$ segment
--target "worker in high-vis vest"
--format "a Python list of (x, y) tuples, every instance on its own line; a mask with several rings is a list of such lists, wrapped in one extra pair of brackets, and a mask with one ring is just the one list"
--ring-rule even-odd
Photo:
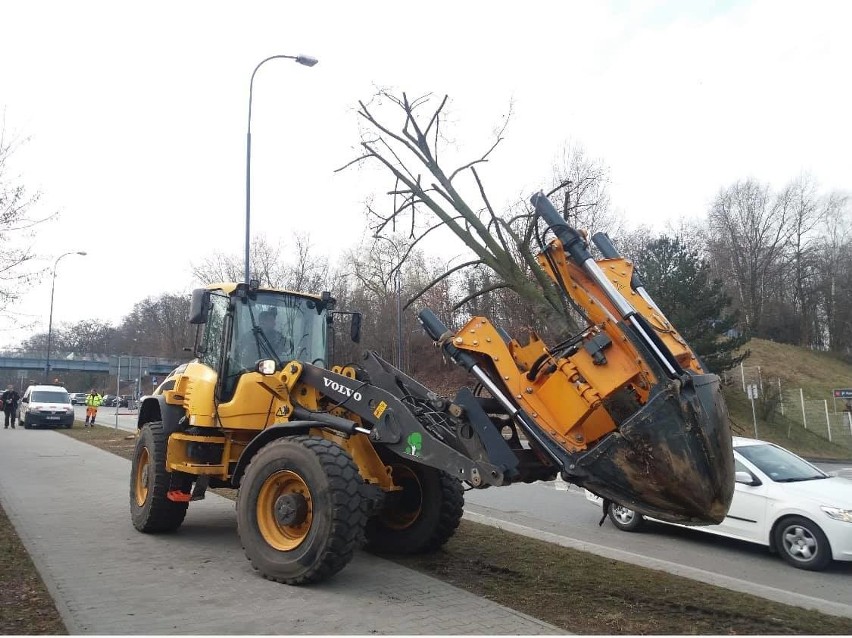
[(102, 404), (103, 397), (92, 388), (86, 398), (86, 418), (84, 427), (89, 426), (94, 427), (98, 407)]

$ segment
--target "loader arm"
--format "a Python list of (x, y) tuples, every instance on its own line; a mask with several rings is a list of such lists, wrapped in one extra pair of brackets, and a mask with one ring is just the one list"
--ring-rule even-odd
[(538, 258), (554, 282), (588, 317), (590, 325), (577, 337), (551, 349), (533, 333), (527, 346), (513, 339), (505, 340), (501, 332), (484, 317), (474, 317), (457, 332), (450, 331), (428, 308), (418, 315), (423, 327), (453, 361), (473, 374), (523, 434), (544, 465), (556, 466), (564, 478), (610, 500), (663, 520), (692, 524), (718, 523), (725, 517), (733, 492), (733, 455), (727, 413), (717, 377), (704, 371), (694, 353), (647, 294), (629, 263), (615, 254), (611, 242), (606, 246), (609, 258), (596, 262), (591, 256), (583, 236), (565, 223), (541, 193), (532, 199), (536, 209), (556, 236)]

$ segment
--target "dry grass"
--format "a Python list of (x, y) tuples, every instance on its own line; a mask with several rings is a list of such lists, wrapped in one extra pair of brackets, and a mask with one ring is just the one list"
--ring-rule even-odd
[(665, 573), (524, 537), (483, 525), (463, 521), (459, 530), (443, 550), (431, 555), (398, 558), (397, 562), (429, 574), (466, 590), (553, 624), (567, 631), (583, 634), (812, 634), (852, 634), (852, 619), (835, 617), (786, 605)]
[(40, 576), (1, 505), (0, 507), (0, 592), (0, 634), (9, 635), (67, 634), (68, 632)]

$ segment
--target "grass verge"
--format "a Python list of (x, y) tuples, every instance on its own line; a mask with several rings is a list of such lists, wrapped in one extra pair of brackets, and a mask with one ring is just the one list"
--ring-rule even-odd
[[(692, 580), (532, 539), (464, 520), (459, 530), (441, 551), (425, 556), (388, 557), (396, 562), (555, 625), (569, 632), (588, 634), (852, 634), (852, 620), (781, 604)], [(67, 435), (130, 459), (136, 438), (126, 431), (97, 426), (61, 431)], [(214, 490), (224, 496), (234, 498), (234, 490)]]

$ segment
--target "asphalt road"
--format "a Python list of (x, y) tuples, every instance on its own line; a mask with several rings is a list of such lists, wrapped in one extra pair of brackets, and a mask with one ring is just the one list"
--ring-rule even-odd
[[(466, 516), (470, 519), (528, 534), (601, 553), (611, 550), (616, 558), (653, 566), (710, 582), (739, 581), (733, 585), (743, 591), (751, 591), (749, 583), (756, 585), (752, 592), (786, 602), (785, 593), (813, 599), (817, 609), (823, 601), (836, 613), (852, 616), (852, 563), (834, 563), (824, 572), (809, 572), (792, 568), (777, 555), (769, 553), (767, 548), (742, 541), (718, 537), (694, 530), (678, 528), (649, 522), (647, 531), (636, 533), (620, 532), (607, 520), (600, 527), (601, 510), (586, 500), (582, 489), (557, 481), (471, 491), (466, 492)], [(96, 422), (132, 432), (136, 430), (136, 416), (125, 408), (117, 409), (101, 407)], [(852, 463), (817, 463), (824, 470), (852, 478)], [(77, 416), (82, 421), (85, 417), (85, 408), (76, 406)]]

